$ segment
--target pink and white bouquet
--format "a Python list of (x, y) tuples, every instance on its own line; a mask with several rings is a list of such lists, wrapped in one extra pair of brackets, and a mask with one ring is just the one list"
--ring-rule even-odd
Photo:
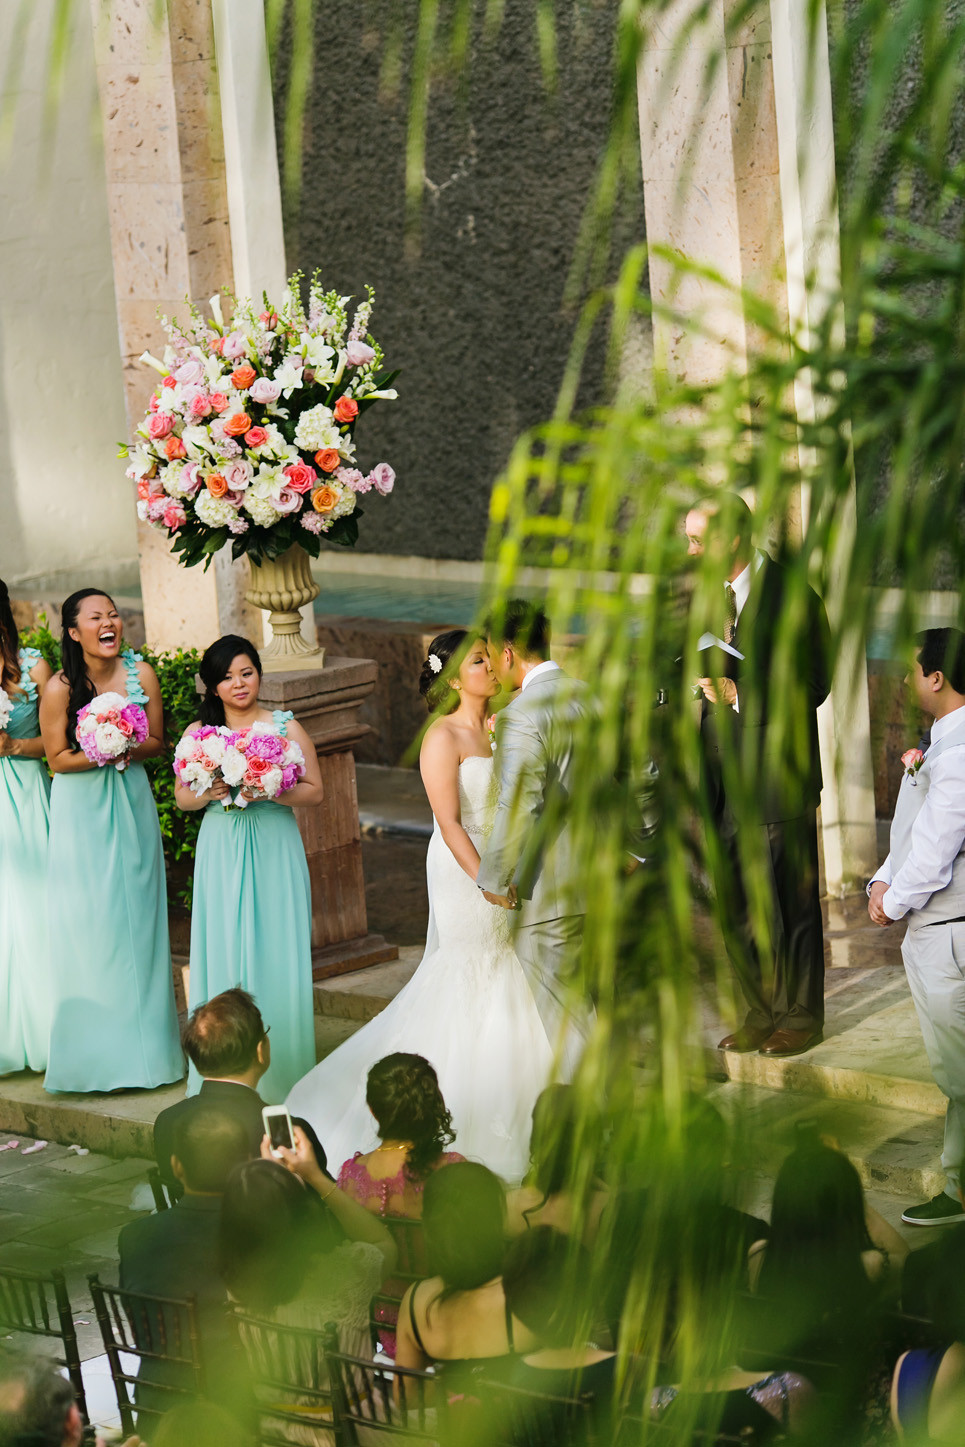
[(391, 492), (396, 474), (384, 461), (365, 474), (356, 464), (355, 429), (359, 415), (378, 402), (396, 399), (395, 373), (384, 370), (382, 349), (368, 331), (374, 296), (371, 288), (349, 319), (349, 298), (322, 291), (317, 272), (311, 279), (307, 312), (301, 298), (301, 274), (294, 274), (276, 310), (266, 299), (262, 309), (247, 299), (234, 299), (230, 323), (223, 319), (220, 296), (210, 299), (211, 321), (192, 308), (188, 327), (162, 317), (169, 339), (161, 361), (145, 352), (141, 359), (162, 374), (134, 442), (121, 450), (130, 463), (126, 473), (137, 485), (139, 516), (169, 535), (183, 565), (206, 564), (229, 541), (235, 558), (247, 552), (254, 563), (280, 555), (296, 542), (313, 557), (319, 556), (321, 537), (350, 547), (358, 540), (359, 495)]
[(0, 688), (0, 731), (6, 730), (9, 724), (13, 709), (13, 705), (8, 694), (4, 689)]
[[(267, 724), (256, 723), (246, 730), (234, 731), (226, 727), (204, 726), (185, 734), (175, 749), (174, 768), (177, 778), (197, 795), (207, 792), (216, 780), (222, 779), (233, 789), (247, 788), (258, 798), (271, 799), (291, 788), (305, 772), (304, 754), (297, 743), (278, 734)], [(233, 801), (229, 796), (222, 800), (224, 806), (247, 807), (248, 800), (240, 793)]]
[(118, 772), (127, 768), (129, 751), (147, 738), (149, 730), (147, 716), (143, 707), (114, 692), (107, 692), (96, 697), (77, 713), (76, 739), (88, 760), (100, 767), (113, 763)]

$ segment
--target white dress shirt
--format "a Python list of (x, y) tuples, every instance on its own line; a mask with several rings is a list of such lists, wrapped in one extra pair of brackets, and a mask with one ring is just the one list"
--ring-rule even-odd
[[(894, 877), (889, 854), (871, 882), (882, 881), (889, 885), (882, 899), (882, 909), (893, 920), (900, 920), (911, 910), (923, 907), (931, 896), (949, 884), (955, 860), (965, 844), (965, 747), (950, 747), (938, 755), (930, 767), (930, 782), (928, 792), (913, 827), (911, 852)], [(964, 720), (965, 707), (959, 707), (935, 721), (930, 732), (933, 745)]]
[[(736, 609), (735, 618), (735, 626), (748, 599), (753, 579), (765, 560), (765, 556), (760, 550), (756, 550), (751, 560), (734, 580), (725, 582), (725, 591), (728, 586), (734, 591)], [(738, 695), (732, 706), (736, 712), (740, 712)]]
[(521, 686), (521, 692), (537, 677), (543, 676), (552, 671), (560, 671), (560, 665), (551, 660), (546, 660), (541, 662), (532, 669), (524, 676)]

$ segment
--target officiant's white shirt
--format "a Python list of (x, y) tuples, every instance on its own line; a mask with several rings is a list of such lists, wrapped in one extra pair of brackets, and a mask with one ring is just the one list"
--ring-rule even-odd
[[(911, 910), (923, 907), (931, 896), (948, 885), (952, 877), (954, 861), (965, 845), (965, 747), (951, 747), (938, 754), (930, 768), (930, 781), (928, 793), (914, 826), (912, 851), (894, 879), (889, 855), (870, 883), (881, 880), (890, 886), (882, 898), (882, 909), (893, 920), (900, 920)], [(965, 707), (960, 707), (936, 720), (931, 729), (932, 745), (965, 720)]]

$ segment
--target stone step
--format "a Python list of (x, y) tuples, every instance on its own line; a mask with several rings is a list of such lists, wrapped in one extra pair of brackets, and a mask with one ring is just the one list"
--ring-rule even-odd
[(750, 1085), (881, 1106), (916, 1114), (945, 1117), (946, 1099), (932, 1078), (915, 1012), (903, 970), (887, 965), (869, 969), (830, 969), (826, 977), (827, 1018), (823, 1042), (802, 1055), (781, 1059), (764, 1058), (757, 1051), (744, 1054), (718, 1051), (717, 1042), (732, 1026), (721, 1024), (709, 1006), (704, 1013), (704, 1039), (709, 1072)]
[(373, 1018), (392, 1001), (412, 976), (423, 955), (423, 946), (400, 946), (398, 959), (381, 964), (370, 966), (347, 975), (333, 977), (316, 983), (314, 987), (314, 1008), (316, 1016), (336, 1017), (362, 1024)]

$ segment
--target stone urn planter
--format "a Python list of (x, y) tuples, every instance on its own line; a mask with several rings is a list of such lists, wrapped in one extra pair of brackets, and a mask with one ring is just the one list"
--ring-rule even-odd
[(318, 596), (320, 589), (312, 578), (308, 554), (296, 543), (277, 558), (264, 560), (261, 564), (251, 564), (251, 583), (245, 595), (248, 602), (257, 607), (269, 611), (273, 636), (271, 642), (260, 654), (265, 671), (275, 672), (322, 668), (324, 660), (324, 650), (302, 638), (300, 609)]

